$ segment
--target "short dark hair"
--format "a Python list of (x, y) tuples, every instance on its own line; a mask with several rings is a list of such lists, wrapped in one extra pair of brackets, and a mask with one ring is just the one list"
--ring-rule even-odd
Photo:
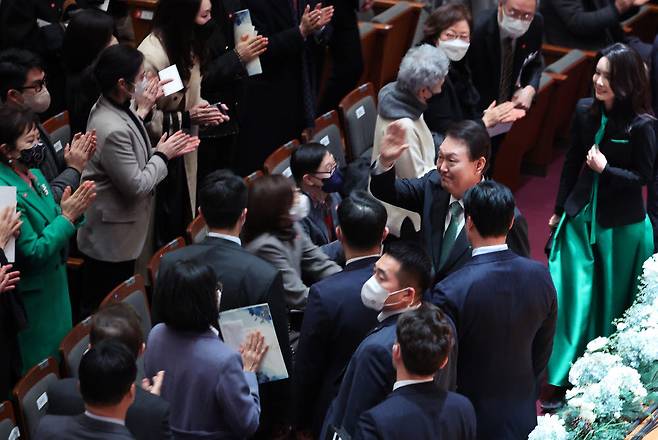
[(470, 216), (479, 234), (483, 237), (499, 237), (506, 236), (509, 230), (510, 225), (514, 217), (515, 205), (515, 201), (510, 189), (503, 185), (491, 180), (486, 180), (479, 183), (467, 190), (463, 198), (465, 216)]
[(107, 339), (114, 339), (118, 340), (131, 350), (134, 356), (138, 357), (145, 340), (145, 336), (142, 331), (138, 314), (131, 305), (124, 303), (112, 303), (100, 308), (92, 317), (90, 328), (90, 344), (95, 345)]
[(175, 330), (201, 333), (208, 330), (211, 325), (217, 326), (218, 312), (217, 294), (218, 280), (213, 268), (206, 264), (201, 264), (188, 260), (182, 260), (165, 269), (158, 281), (156, 295), (154, 295), (154, 313), (161, 318), (164, 323)]
[(327, 147), (319, 143), (307, 143), (299, 146), (292, 154), (290, 160), (290, 169), (293, 176), (298, 185), (301, 183), (304, 175), (316, 172), (325, 156), (328, 151)]
[(79, 376), (80, 392), (85, 403), (97, 406), (112, 406), (120, 403), (135, 381), (137, 372), (136, 359), (127, 346), (116, 340), (108, 339), (92, 347), (82, 356), (78, 372)]
[(398, 278), (404, 285), (416, 288), (416, 296), (420, 298), (426, 289), (430, 288), (432, 269), (432, 264), (430, 259), (426, 252), (421, 246), (416, 243), (408, 241), (395, 241), (386, 246), (384, 253), (400, 263), (400, 269), (398, 273)]
[(116, 88), (118, 80), (122, 78), (130, 83), (135, 79), (144, 60), (144, 55), (138, 50), (126, 45), (120, 44), (108, 47), (101, 52), (94, 68), (93, 74), (103, 95), (108, 93)]
[(484, 171), (486, 171), (489, 165), (491, 154), (491, 142), (490, 137), (483, 125), (472, 120), (462, 120), (462, 121), (451, 123), (446, 131), (446, 137), (450, 137), (463, 143), (467, 146), (470, 160), (475, 161), (481, 157), (485, 158), (486, 162)]
[(26, 50), (20, 49), (12, 48), (0, 52), (0, 101), (5, 102), (7, 98), (7, 93), (11, 90), (21, 90), (27, 80), (27, 76), (29, 71), (34, 68), (44, 70), (42, 62), (38, 55)]
[(346, 243), (351, 247), (357, 250), (366, 250), (381, 244), (383, 234), (387, 221), (387, 213), (385, 208), (381, 202), (365, 191), (358, 190), (352, 192), (349, 197), (342, 200), (337, 210), (338, 218), (343, 237)]
[(435, 45), (437, 40), (442, 32), (454, 24), (463, 20), (467, 21), (470, 30), (472, 27), (472, 16), (468, 8), (464, 5), (457, 3), (449, 3), (441, 6), (436, 9), (430, 14), (425, 23), (423, 29), (423, 39), (421, 43)]
[(114, 29), (114, 20), (110, 15), (98, 9), (91, 8), (82, 10), (73, 15), (68, 25), (64, 36), (62, 56), (64, 65), (68, 72), (75, 73), (81, 72), (86, 68), (91, 65), (101, 52), (109, 43), (113, 35)]
[(246, 242), (250, 242), (261, 234), (269, 232), (274, 233), (288, 228), (291, 223), (289, 212), (294, 200), (293, 190), (294, 186), (293, 181), (282, 175), (266, 175), (254, 181), (249, 188), (247, 217), (244, 229), (244, 237)]
[(423, 303), (419, 308), (403, 313), (397, 321), (396, 335), (400, 348), (402, 360), (405, 368), (412, 374), (425, 376), (432, 375), (439, 370), (441, 365), (448, 355), (453, 343), (452, 327), (445, 315), (439, 308), (429, 303)]
[(247, 205), (248, 188), (243, 179), (234, 174), (231, 170), (221, 169), (208, 174), (203, 181), (199, 191), (199, 205), (208, 226), (212, 228), (229, 228), (234, 226)]

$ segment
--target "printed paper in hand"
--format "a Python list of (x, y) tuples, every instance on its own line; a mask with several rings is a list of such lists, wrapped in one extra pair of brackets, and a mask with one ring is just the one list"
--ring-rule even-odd
[(220, 312), (218, 322), (224, 342), (232, 348), (238, 351), (246, 336), (253, 331), (258, 331), (265, 337), (265, 343), (269, 348), (257, 373), (258, 383), (266, 383), (288, 378), (288, 374), (274, 328), (269, 306), (267, 303)]
[(176, 65), (172, 65), (159, 72), (159, 76), (160, 80), (166, 80), (171, 79), (172, 81), (168, 83), (163, 86), (164, 96), (168, 96), (173, 94), (183, 89), (184, 86), (178, 71)]
[[(0, 186), (0, 210), (4, 209), (5, 207), (9, 206), (16, 207), (16, 188), (9, 186)], [(11, 263), (15, 262), (15, 238), (11, 237), (7, 244), (4, 248), (4, 252), (7, 259)]]
[[(234, 13), (234, 36), (236, 44), (244, 39), (255, 36), (257, 34), (255, 28), (252, 24), (249, 9), (241, 10)], [(249, 76), (253, 76), (262, 73), (262, 69), (259, 58), (258, 56), (244, 66)]]

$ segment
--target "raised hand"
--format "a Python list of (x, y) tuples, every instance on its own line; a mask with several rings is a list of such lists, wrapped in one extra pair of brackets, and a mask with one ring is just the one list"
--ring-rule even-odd
[(74, 168), (80, 173), (83, 171), (88, 161), (93, 155), (96, 149), (96, 131), (92, 130), (83, 134), (77, 133), (73, 138), (70, 144), (67, 144), (64, 151), (64, 158), (67, 166)]
[(92, 181), (84, 181), (72, 195), (71, 192), (71, 187), (67, 186), (63, 192), (60, 204), (63, 216), (73, 223), (83, 214), (96, 197), (95, 183)]
[(151, 379), (147, 378), (143, 378), (142, 381), (141, 386), (143, 390), (155, 395), (160, 396), (165, 373), (162, 369)]
[(12, 236), (17, 236), (20, 230), (22, 223), (20, 219), (20, 213), (16, 211), (15, 206), (6, 206), (0, 213), (0, 248), (4, 249), (7, 243)]
[(164, 134), (161, 138), (156, 147), (156, 151), (163, 153), (168, 159), (170, 159), (195, 151), (200, 142), (199, 137), (193, 137), (181, 131), (179, 131), (170, 136)]
[(240, 42), (236, 46), (235, 48), (239, 56), (243, 63), (247, 63), (259, 56), (267, 50), (268, 40), (267, 38), (259, 35), (243, 35)]
[(269, 347), (265, 344), (264, 337), (259, 331), (253, 331), (247, 335), (244, 342), (240, 347), (240, 353), (242, 357), (244, 371), (251, 372), (256, 372), (259, 368), (262, 361)]
[(0, 267), (0, 293), (2, 293), (13, 290), (15, 289), (16, 285), (20, 280), (20, 271), (11, 271), (14, 265), (8, 264)]
[(153, 106), (164, 94), (163, 86), (173, 81), (172, 79), (160, 80), (158, 76), (151, 72), (146, 73), (147, 84), (143, 92), (135, 95), (135, 101), (137, 109), (136, 112), (143, 120), (150, 113)]
[(409, 147), (408, 143), (406, 143), (406, 130), (400, 121), (396, 121), (388, 125), (385, 134), (381, 140), (380, 145), (380, 149), (379, 162), (382, 167), (389, 168), (395, 164), (395, 163)]

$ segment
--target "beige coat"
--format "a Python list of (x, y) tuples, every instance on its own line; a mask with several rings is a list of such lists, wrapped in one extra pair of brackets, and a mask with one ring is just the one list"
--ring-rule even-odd
[[(192, 69), (190, 79), (184, 84), (185, 88), (177, 93), (159, 99), (150, 120), (146, 125), (151, 140), (155, 146), (163, 133), (164, 112), (177, 112), (175, 117), (182, 122), (182, 112), (187, 111), (201, 102), (201, 78), (200, 67), (197, 62)], [(145, 71), (155, 73), (155, 74), (171, 65), (161, 41), (151, 32), (139, 45), (138, 50), (144, 54)], [(196, 202), (197, 162), (197, 152), (188, 154), (184, 157), (188, 188), (190, 199), (192, 216), (194, 218)], [(197, 129), (193, 127), (193, 132)]]
[[(421, 115), (417, 120), (406, 118), (399, 119), (404, 126), (407, 136), (406, 142), (409, 146), (408, 150), (404, 152), (395, 164), (396, 178), (418, 178), (435, 168), (435, 148), (433, 138), (430, 131)], [(388, 215), (387, 227), (392, 235), (399, 236), (402, 223), (406, 217), (410, 217), (416, 231), (420, 230), (421, 223), (420, 214), (385, 203)], [(372, 161), (376, 160), (380, 153), (379, 145), (389, 124), (395, 121), (377, 116), (372, 157)]]

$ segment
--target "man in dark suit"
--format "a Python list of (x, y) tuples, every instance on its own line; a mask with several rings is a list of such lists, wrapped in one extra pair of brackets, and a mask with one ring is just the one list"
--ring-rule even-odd
[[(209, 234), (201, 243), (188, 246), (168, 254), (162, 259), (159, 274), (165, 274), (167, 269), (182, 259), (210, 265), (222, 284), (222, 293), (220, 312), (237, 308), (264, 303), (269, 305), (277, 337), (288, 371), (292, 371), (291, 353), (288, 332), (288, 315), (284, 299), (285, 295), (281, 274), (267, 262), (243, 249), (239, 237), (247, 215), (247, 203), (248, 189), (243, 180), (228, 170), (219, 170), (211, 173), (204, 179), (198, 192), (200, 211), (209, 227)], [(266, 429), (270, 422), (287, 417), (287, 405), (283, 403), (289, 399), (289, 381), (279, 381), (260, 386), (262, 411), (260, 429)], [(153, 317), (158, 322), (158, 316)]]
[(117, 440), (134, 438), (126, 427), (126, 413), (135, 400), (136, 387), (134, 383), (137, 374), (136, 359), (130, 349), (116, 339), (108, 339), (94, 346), (82, 357), (79, 369), (79, 386), (85, 405), (85, 414), (74, 416), (59, 416), (47, 415), (41, 420), (34, 440), (68, 439), (75, 440), (107, 439)]
[(529, 109), (539, 86), (543, 64), (541, 49), (543, 37), (543, 18), (536, 13), (537, 0), (499, 0), (498, 8), (484, 11), (476, 17), (467, 56), (471, 69), (473, 82), (480, 95), (480, 109), (484, 111), (494, 100), (500, 103), (511, 100), (520, 108)]
[(348, 261), (344, 270), (312, 285), (310, 290), (296, 356), (294, 389), (296, 426), (298, 430), (311, 430), (314, 436), (318, 438), (328, 406), (338, 391), (342, 374), (356, 348), (366, 335), (377, 323), (377, 312), (364, 306), (361, 300), (361, 290), (364, 283), (372, 276), (375, 262), (379, 259), (383, 241), (387, 234), (386, 224), (387, 214), (383, 205), (365, 191), (355, 191), (341, 203), (338, 209), (340, 224), (336, 229)]
[(396, 372), (396, 380), (392, 392), (383, 402), (361, 415), (353, 440), (377, 439), (382, 440), (418, 439), (475, 440), (476, 428), (475, 410), (469, 400), (461, 395), (440, 389), (433, 381), (435, 373), (447, 363), (452, 342), (452, 327), (442, 311), (433, 305), (426, 303), (418, 309), (406, 313), (399, 318), (396, 330), (396, 341), (392, 348), (392, 357)]
[[(416, 309), (421, 306), (423, 293), (427, 289), (431, 279), (431, 263), (426, 253), (418, 246), (410, 242), (399, 241), (389, 244), (382, 257), (375, 263), (374, 275), (361, 288), (361, 300), (365, 306), (379, 312), (377, 318), (379, 325), (362, 341), (349, 362), (337, 395), (330, 407), (325, 418), (320, 438), (325, 439), (329, 433), (335, 430), (342, 430), (351, 436), (355, 431), (357, 422), (361, 414), (383, 401), (392, 389), (395, 379), (395, 370), (393, 366), (391, 350), (396, 337), (396, 323), (401, 314), (407, 311)], [(441, 382), (450, 382), (450, 377), (440, 377)]]
[[(163, 372), (153, 379), (153, 383), (146, 379), (142, 385), (144, 388), (137, 386), (135, 390), (135, 399), (128, 409), (125, 422), (127, 428), (137, 440), (150, 440), (171, 439), (171, 432), (169, 421), (169, 404), (163, 399), (159, 397), (159, 391), (163, 378)], [(135, 359), (139, 358), (143, 353), (145, 349), (144, 339), (139, 318), (134, 309), (123, 302), (102, 307), (92, 318), (90, 329), (90, 344), (91, 348), (107, 340), (117, 340), (130, 349)], [(47, 391), (49, 398), (48, 415), (79, 415), (85, 411), (85, 404), (78, 388), (77, 380), (73, 378), (66, 378), (50, 384)]]
[(537, 262), (520, 257), (507, 249), (506, 236), (514, 221), (514, 197), (509, 189), (493, 181), (485, 181), (471, 188), (464, 197), (467, 233), (473, 248), (473, 259), (438, 284), (432, 292), (432, 302), (442, 308), (452, 319), (456, 327), (459, 344), (457, 391), (470, 399), (477, 414), (478, 440), (515, 440), (526, 439), (537, 423), (536, 408), (541, 375), (551, 354), (557, 314), (556, 292), (547, 268)]
[[(482, 180), (490, 159), (490, 141), (486, 130), (477, 122), (465, 120), (454, 124), (446, 133), (446, 137), (440, 147), (436, 170), (431, 171), (421, 178), (413, 179), (395, 179), (395, 162), (407, 148), (404, 129), (398, 123), (390, 124), (380, 146), (381, 154), (373, 166), (370, 188), (373, 195), (383, 201), (421, 214), (421, 235), (424, 245), (432, 260), (437, 281), (465, 264), (471, 258), (470, 245), (465, 233), (462, 196), (467, 190)], [(515, 223), (508, 237), (508, 244), (513, 251), (522, 256), (530, 256), (526, 219), (515, 210)]]

